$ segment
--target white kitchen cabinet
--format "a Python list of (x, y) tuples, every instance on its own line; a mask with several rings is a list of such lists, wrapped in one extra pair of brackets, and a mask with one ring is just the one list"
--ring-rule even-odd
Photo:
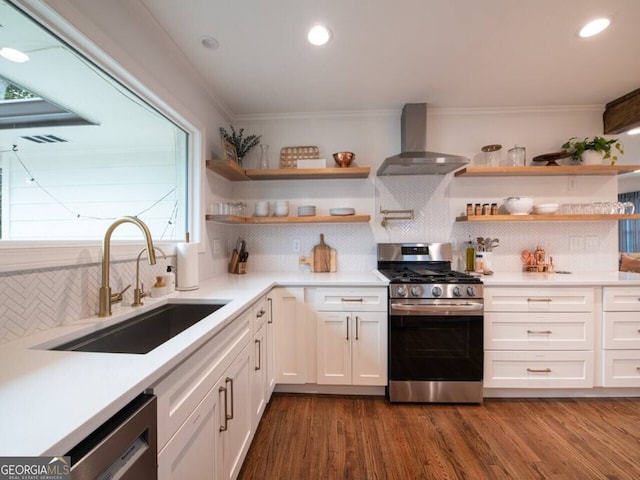
[(603, 387), (640, 387), (640, 287), (604, 287), (603, 292), (603, 342), (602, 347)]
[(152, 387), (153, 392), (158, 398), (158, 448), (161, 449), (187, 419), (235, 358), (249, 342), (251, 329), (250, 321), (253, 310), (249, 309), (228, 325), (214, 337)]
[(317, 383), (329, 385), (350, 385), (383, 386), (387, 384), (387, 291), (383, 288), (319, 288), (316, 293), (317, 327)]
[(594, 383), (594, 302), (595, 293), (593, 288), (576, 288), (570, 287), (548, 288), (518, 287), (485, 287), (484, 342), (485, 355), (484, 384), (485, 388), (592, 388)]
[(252, 345), (248, 344), (244, 349), (235, 359), (223, 376), (214, 387), (213, 391), (217, 393), (219, 406), (217, 417), (218, 421), (216, 449), (217, 455), (216, 461), (218, 472), (216, 478), (224, 480), (231, 480), (237, 477), (251, 442), (253, 433), (252, 424), (251, 390), (252, 374)]
[(266, 299), (267, 303), (266, 336), (266, 365), (267, 387), (267, 401), (269, 401), (276, 385), (275, 353), (274, 354), (275, 344), (274, 340), (275, 336), (275, 330), (273, 320), (273, 299), (270, 292)]
[(317, 314), (318, 325), (317, 336), (318, 353), (317, 366), (317, 383), (332, 385), (387, 385), (387, 315), (383, 312), (321, 312)]
[(266, 406), (268, 399), (268, 395), (267, 390), (268, 386), (267, 375), (267, 329), (266, 324), (263, 324), (253, 337), (252, 365), (251, 376), (252, 374), (251, 392), (252, 420), (252, 428), (254, 432), (258, 425)]
[(253, 425), (255, 430), (266, 407), (268, 400), (268, 356), (267, 325), (270, 320), (270, 312), (267, 297), (264, 296), (253, 304), (253, 314), (252, 329), (253, 335), (252, 380), (252, 409), (254, 414)]
[(484, 386), (498, 388), (593, 388), (593, 352), (589, 351), (485, 351)]
[(217, 416), (218, 401), (215, 389), (211, 389), (205, 397), (187, 419), (172, 438), (158, 454), (158, 479), (173, 480), (211, 480), (216, 478), (216, 466)]
[(275, 382), (285, 384), (304, 384), (307, 380), (307, 353), (306, 316), (304, 298), (304, 288), (275, 288), (270, 293), (273, 303), (274, 359)]

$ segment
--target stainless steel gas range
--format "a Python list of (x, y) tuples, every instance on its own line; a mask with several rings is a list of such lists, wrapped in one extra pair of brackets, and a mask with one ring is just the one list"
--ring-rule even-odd
[(391, 402), (458, 403), (481, 403), (483, 395), (483, 285), (478, 277), (451, 270), (452, 248), (451, 243), (378, 243), (378, 270), (389, 279), (389, 343), (388, 347), (389, 377), (387, 396)]

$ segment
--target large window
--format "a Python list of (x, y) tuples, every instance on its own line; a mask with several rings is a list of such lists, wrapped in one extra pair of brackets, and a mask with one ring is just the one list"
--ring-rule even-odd
[[(631, 253), (640, 252), (640, 220), (623, 220), (619, 222), (619, 252)], [(634, 213), (640, 213), (640, 192), (619, 193), (618, 198), (620, 202), (630, 202), (634, 204)]]
[[(33, 21), (7, 1), (0, 0), (0, 47), (10, 47), (24, 52), (30, 60), (19, 63), (0, 57), (0, 101), (1, 237), (3, 241), (64, 240), (101, 240), (108, 225), (116, 218), (126, 215), (137, 216), (146, 222), (156, 240), (183, 240), (187, 227), (187, 167), (189, 136), (187, 132), (93, 64), (68, 45)], [(137, 229), (122, 229), (116, 232), (116, 238), (139, 238)]]

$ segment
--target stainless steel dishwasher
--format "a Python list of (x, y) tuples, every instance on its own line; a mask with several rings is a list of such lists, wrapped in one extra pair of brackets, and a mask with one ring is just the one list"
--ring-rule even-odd
[(66, 454), (71, 457), (71, 480), (105, 480), (109, 479), (134, 480), (157, 480), (157, 403), (155, 395), (141, 394)]

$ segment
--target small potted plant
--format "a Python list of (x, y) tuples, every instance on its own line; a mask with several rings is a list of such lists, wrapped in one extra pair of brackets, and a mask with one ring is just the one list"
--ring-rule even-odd
[(242, 160), (250, 150), (259, 144), (262, 136), (260, 135), (249, 135), (244, 138), (244, 128), (239, 129), (237, 133), (233, 125), (229, 125), (231, 133), (227, 132), (224, 127), (220, 127), (220, 132), (224, 140), (228, 141), (235, 147), (238, 163), (242, 166)]
[(581, 162), (585, 164), (602, 164), (603, 160), (610, 159), (611, 166), (615, 164), (618, 158), (614, 151), (612, 156), (612, 150), (614, 149), (621, 154), (625, 154), (621, 142), (617, 139), (606, 139), (603, 137), (596, 136), (592, 137), (586, 137), (581, 141), (575, 136), (562, 145), (562, 148), (570, 154), (572, 159), (577, 162)]

